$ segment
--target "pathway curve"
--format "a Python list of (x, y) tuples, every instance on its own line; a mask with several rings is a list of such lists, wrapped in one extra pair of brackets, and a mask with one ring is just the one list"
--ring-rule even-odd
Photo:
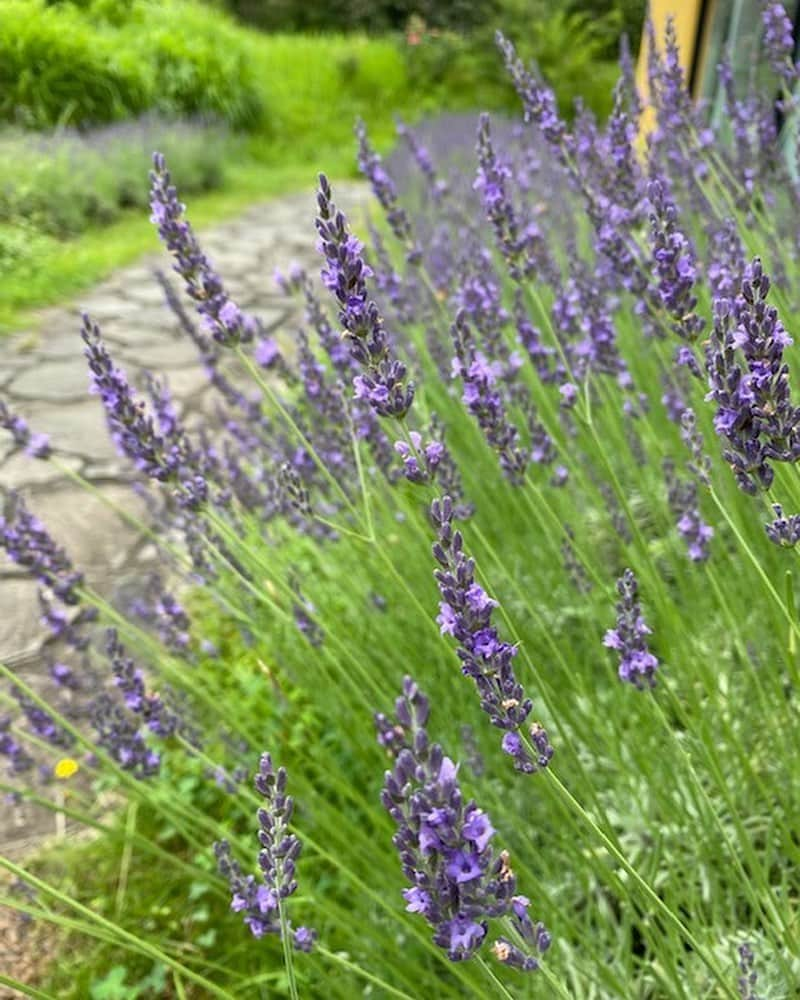
[[(154, 275), (155, 269), (170, 270), (170, 261), (164, 250), (120, 271), (69, 306), (44, 310), (38, 329), (0, 341), (0, 398), (29, 423), (33, 431), (48, 433), (62, 460), (116, 503), (135, 512), (136, 498), (128, 486), (129, 467), (120, 459), (110, 441), (99, 399), (88, 394), (88, 377), (80, 336), (80, 311), (86, 310), (101, 327), (116, 360), (138, 386), (147, 370), (166, 374), (176, 402), (183, 413), (203, 409), (207, 383), (194, 346), (180, 330)], [(276, 285), (274, 271), (296, 261), (312, 272), (320, 267), (313, 222), (315, 203), (311, 190), (254, 206), (240, 217), (200, 234), (200, 241), (236, 302), (261, 319), (267, 331), (292, 330), (292, 308)], [(13, 451), (8, 435), (0, 431), (0, 486), (19, 490), (94, 587), (104, 594), (121, 578), (134, 572), (146, 553), (133, 531), (108, 507), (48, 464)], [(36, 585), (0, 554), (0, 662), (36, 669), (42, 639)], [(41, 823), (49, 821), (19, 809), (0, 807), (0, 853), (19, 853), (28, 839), (42, 834)], [(367, 187), (355, 182), (336, 184), (336, 201), (348, 215), (360, 215), (367, 201)]]

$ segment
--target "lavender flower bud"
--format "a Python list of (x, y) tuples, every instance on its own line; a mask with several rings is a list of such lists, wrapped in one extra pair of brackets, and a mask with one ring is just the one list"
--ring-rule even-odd
[[(231, 910), (244, 913), (244, 921), (256, 939), (268, 934), (281, 935), (281, 902), (294, 893), (297, 887), (295, 877), (295, 862), (301, 851), (301, 843), (295, 835), (287, 832), (293, 809), (293, 800), (286, 794), (287, 776), (284, 768), (274, 769), (270, 755), (266, 752), (261, 758), (255, 781), (256, 790), (264, 797), (266, 805), (258, 810), (261, 881), (257, 882), (253, 875), (244, 876), (238, 863), (232, 856), (229, 843), (224, 840), (214, 845), (219, 871), (228, 880), (232, 896)], [(287, 929), (292, 936), (293, 946), (300, 951), (311, 951), (317, 932), (303, 926), (294, 931), (287, 921)]]
[(251, 340), (259, 328), (257, 321), (242, 312), (227, 294), (221, 280), (202, 251), (190, 225), (184, 218), (185, 206), (180, 202), (162, 154), (155, 152), (150, 177), (151, 221), (157, 226), (159, 235), (176, 261), (174, 269), (183, 278), (186, 291), (193, 300), (213, 339), (224, 346), (231, 346)]
[(348, 232), (345, 218), (332, 202), (330, 185), (325, 176), (320, 174), (316, 225), (320, 238), (318, 247), (326, 260), (326, 267), (321, 271), (323, 283), (333, 293), (340, 305), (339, 318), (350, 346), (351, 356), (362, 367), (362, 373), (353, 380), (357, 399), (365, 399), (378, 415), (402, 419), (410, 408), (414, 395), (414, 382), (405, 382), (406, 366), (390, 355), (389, 343), (377, 305), (368, 298), (366, 280), (373, 273), (364, 261), (362, 244)]
[[(382, 802), (398, 827), (393, 840), (410, 887), (403, 891), (407, 911), (421, 914), (434, 930), (433, 940), (454, 962), (470, 959), (480, 948), (488, 931), (488, 920), (499, 916), (515, 920), (515, 905), (525, 897), (514, 897), (516, 883), (505, 852), (495, 853), (491, 845), (495, 831), (488, 816), (472, 801), (464, 803), (458, 780), (458, 766), (444, 754), (439, 744), (431, 743), (425, 730), (429, 701), (408, 676), (403, 682), (403, 694), (396, 704), (397, 718), (393, 721), (377, 714), (378, 742), (387, 747), (386, 733), (394, 733), (389, 749), (394, 759), (393, 769), (386, 772)], [(526, 964), (525, 971), (533, 971), (537, 964)]]
[(642, 616), (638, 595), (637, 580), (632, 570), (626, 569), (616, 585), (621, 599), (616, 605), (617, 617), (616, 628), (606, 631), (603, 644), (607, 647), (618, 651), (620, 656), (619, 675), (622, 680), (633, 684), (642, 690), (646, 685), (655, 687), (655, 672), (659, 665), (657, 658), (649, 651), (646, 638), (651, 633)]
[[(497, 605), (475, 580), (474, 561), (464, 553), (461, 533), (453, 529), (453, 505), (450, 497), (433, 500), (429, 514), (439, 536), (432, 552), (441, 568), (434, 571), (441, 595), (440, 612), (437, 618), (442, 634), (452, 635), (458, 643), (457, 653), (461, 662), (462, 672), (474, 680), (480, 696), (481, 707), (493, 725), (505, 731), (502, 743), (503, 750), (513, 758), (515, 769), (523, 773), (532, 773), (538, 768), (519, 733), (533, 707), (516, 678), (512, 664), (517, 652), (516, 647), (502, 641), (491, 622), (492, 612)], [(548, 755), (541, 752), (538, 766), (546, 766), (552, 751)]]

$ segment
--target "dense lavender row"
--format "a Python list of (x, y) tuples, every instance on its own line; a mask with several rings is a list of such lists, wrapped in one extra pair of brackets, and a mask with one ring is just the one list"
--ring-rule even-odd
[[(190, 317), (168, 278), (164, 289), (217, 394), (217, 419), (198, 431), (184, 427), (164, 382), (151, 378), (145, 399), (129, 383), (89, 315), (82, 329), (91, 381), (118, 450), (138, 470), (171, 579), (155, 583), (135, 623), (118, 620), (19, 496), (7, 497), (0, 532), (6, 554), (41, 583), (43, 623), (55, 638), (49, 702), (8, 671), (10, 715), (0, 720), (0, 750), (13, 774), (29, 780), (66, 756), (110, 776), (133, 798), (196, 768), (226, 795), (210, 811), (156, 799), (193, 850), (214, 847), (220, 875), (253, 937), (281, 937), (289, 994), (297, 997), (308, 952), (401, 997), (433, 989), (406, 969), (388, 983), (343, 956), (368, 947), (336, 930), (355, 893), (374, 906), (375, 922), (404, 920), (384, 891), (389, 835), (400, 857), (410, 941), (454, 996), (474, 982), (435, 962), (476, 965), (482, 989), (510, 995), (482, 959), (491, 920), (500, 931), (491, 949), (502, 974), (540, 971), (551, 996), (577, 995), (597, 975), (611, 995), (634, 995), (639, 987), (586, 946), (584, 925), (558, 905), (559, 885), (541, 877), (535, 903), (519, 894), (508, 851), (495, 851), (489, 805), (500, 836), (521, 842), (526, 883), (550, 847), (554, 815), (564, 823), (576, 873), (605, 882), (620, 920), (634, 919), (643, 981), (661, 939), (674, 935), (680, 956), (648, 995), (690, 995), (755, 996), (754, 952), (744, 942), (730, 967), (693, 923), (691, 907), (661, 888), (631, 846), (622, 799), (591, 777), (630, 724), (650, 726), (654, 743), (622, 772), (669, 757), (692, 789), (680, 803), (734, 858), (747, 857), (747, 931), (772, 942), (785, 969), (798, 957), (780, 906), (795, 890), (764, 869), (728, 788), (765, 782), (727, 720), (727, 685), (709, 670), (711, 636), (726, 628), (738, 663), (758, 641), (737, 628), (737, 572), (759, 591), (740, 613), (762, 605), (766, 655), (787, 658), (773, 678), (752, 674), (759, 698), (747, 698), (748, 732), (774, 725), (750, 711), (793, 712), (797, 631), (793, 599), (772, 583), (800, 538), (800, 493), (791, 474), (800, 456), (800, 409), (792, 401), (787, 321), (797, 306), (788, 276), (797, 257), (799, 191), (776, 149), (774, 99), (735, 93), (727, 63), (720, 67), (734, 143), (714, 134), (687, 95), (672, 27), (660, 56), (651, 37), (648, 74), (656, 125), (643, 145), (637, 136), (643, 107), (625, 49), (612, 115), (603, 125), (581, 108), (571, 124), (559, 118), (553, 93), (501, 35), (497, 43), (524, 107), (520, 125), (480, 118), (470, 131), (471, 166), (455, 122), (438, 144), (400, 123), (401, 151), (385, 165), (358, 123), (358, 160), (384, 216), (365, 246), (335, 203), (335, 186), (321, 175), (316, 206), (321, 283), (292, 267), (279, 280), (304, 303), (304, 325), (293, 340), (269, 337), (234, 301), (191, 228), (163, 157), (156, 154), (151, 179), (152, 218), (197, 318)], [(252, 687), (235, 688), (254, 661), (262, 688), (277, 705), (308, 698), (319, 739), (302, 732), (293, 778), (298, 784), (297, 829), (285, 771), (264, 754), (258, 771), (259, 881), (236, 860), (252, 794), (242, 779), (268, 737), (291, 757), (292, 741), (273, 703), (264, 724)], [(763, 55), (785, 119), (792, 113), (791, 31), (781, 6), (764, 5)], [(0, 424), (32, 459), (51, 461), (59, 450), (3, 405)], [(362, 795), (381, 768), (362, 738), (371, 715), (388, 768), (380, 796), (393, 830)], [(692, 735), (714, 712), (720, 709), (732, 754), (720, 763), (713, 741)], [(461, 742), (462, 765), (428, 735), (430, 720)], [(306, 825), (311, 832), (303, 858), (321, 874), (314, 889), (295, 868)], [(692, 601), (705, 601), (709, 639), (691, 631)], [(288, 897), (316, 926), (293, 929), (285, 910)], [(440, 721), (417, 681), (452, 711)], [(790, 772), (798, 748), (777, 728)], [(393, 719), (382, 713), (402, 683)], [(586, 889), (574, 911), (594, 910)]]

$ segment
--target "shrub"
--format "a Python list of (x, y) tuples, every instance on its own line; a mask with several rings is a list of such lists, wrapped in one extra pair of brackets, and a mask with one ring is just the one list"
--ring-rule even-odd
[(492, 54), (493, 38), (496, 24), (521, 38), (520, 51), (527, 58), (535, 60), (540, 72), (556, 91), (560, 112), (570, 117), (577, 97), (598, 116), (605, 117), (611, 109), (610, 93), (616, 74), (616, 66), (604, 60), (609, 37), (616, 37), (613, 19), (593, 18), (560, 10), (537, 17), (527, 9), (528, 4), (508, 4), (503, 11), (503, 17), (488, 29), (471, 34), (424, 32), (405, 48), (411, 86), (428, 96), (428, 107), (446, 106), (464, 109), (477, 106), (511, 109), (516, 99), (513, 88)]
[(239, 31), (218, 13), (182, 0), (159, 3), (137, 0), (125, 5), (93, 4), (83, 9), (70, 3), (46, 6), (40, 1), (1, 0), (0, 5), (0, 117), (39, 128), (59, 124), (87, 125), (113, 121), (152, 109), (177, 115), (214, 114), (236, 128), (250, 128), (261, 124), (264, 109), (262, 93), (250, 69), (247, 32)]
[[(60, 997), (146, 982), (177, 996), (249, 997), (261, 992), (348, 1000), (362, 992), (398, 997), (693, 997), (792, 996), (800, 977), (797, 895), (799, 623), (793, 578), (800, 535), (800, 408), (792, 394), (798, 369), (789, 334), (797, 319), (796, 207), (800, 194), (776, 152), (774, 92), (788, 112), (799, 71), (784, 48), (785, 16), (766, 10), (768, 91), (727, 100), (736, 146), (714, 137), (682, 88), (674, 36), (651, 66), (656, 126), (640, 160), (635, 126), (642, 106), (627, 75), (605, 126), (583, 114), (571, 128), (557, 113), (555, 95), (502, 43), (507, 66), (526, 108), (526, 126), (480, 117), (475, 171), (447, 167), (460, 132), (430, 140), (403, 132), (407, 156), (392, 163), (403, 194), (359, 127), (359, 159), (386, 217), (364, 249), (320, 178), (316, 224), (324, 290), (296, 269), (281, 284), (306, 304), (302, 331), (290, 341), (270, 336), (234, 302), (197, 241), (161, 156), (154, 159), (151, 212), (186, 294), (168, 293), (218, 395), (218, 420), (192, 428), (173, 409), (166, 384), (151, 382), (144, 398), (133, 390), (90, 317), (82, 327), (90, 373), (114, 440), (139, 474), (155, 522), (144, 527), (173, 576), (144, 582), (129, 616), (97, 595), (19, 496), (6, 500), (0, 540), (12, 560), (40, 581), (44, 624), (61, 642), (46, 698), (7, 666), (0, 750), (13, 771), (7, 787), (98, 831), (95, 841), (25, 867), (0, 858), (19, 883), (9, 901), (23, 913), (62, 928), (67, 942), (46, 986)], [(58, 460), (58, 450), (4, 405), (0, 418), (14, 445), (38, 461)], [(101, 791), (126, 805), (116, 824), (97, 811)], [(42, 774), (67, 782), (51, 794)]]
[(231, 141), (222, 129), (195, 123), (168, 122), (151, 116), (135, 122), (127, 122), (86, 133), (64, 130), (47, 135), (33, 135), (11, 130), (0, 132), (0, 221), (31, 224), (40, 231), (60, 238), (74, 235), (93, 225), (103, 225), (117, 218), (124, 209), (147, 206), (146, 171), (153, 147), (169, 149), (176, 163), (176, 174), (189, 191), (201, 192), (219, 187), (223, 180), (223, 166)]
[(66, 122), (107, 122), (144, 111), (154, 100), (154, 83), (152, 77), (130, 51), (120, 50), (111, 38), (94, 31), (73, 11), (46, 8), (37, 0), (5, 0), (0, 6), (0, 117), (39, 128)]
[(456, 0), (443, 4), (434, 0), (339, 0), (300, 2), (296, 0), (272, 0), (268, 4), (257, 0), (223, 0), (224, 6), (243, 21), (266, 31), (328, 31), (332, 32), (355, 31), (385, 32), (403, 29), (412, 16), (422, 16), (430, 27), (463, 31), (484, 24), (498, 14), (499, 0)]

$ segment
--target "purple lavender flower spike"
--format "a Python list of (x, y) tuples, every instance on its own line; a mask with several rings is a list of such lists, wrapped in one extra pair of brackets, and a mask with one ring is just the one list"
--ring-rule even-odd
[(489, 445), (497, 452), (503, 472), (513, 484), (518, 485), (523, 482), (529, 454), (519, 445), (519, 430), (508, 420), (499, 384), (504, 369), (499, 361), (490, 361), (481, 351), (476, 349), (464, 311), (460, 310), (451, 328), (455, 352), (452, 364), (452, 377), (461, 377), (463, 385), (462, 402), (476, 419)]
[(207, 476), (215, 470), (216, 464), (213, 455), (193, 448), (179, 422), (166, 385), (150, 377), (148, 384), (155, 420), (142, 400), (138, 400), (123, 371), (115, 366), (102, 338), (99, 327), (84, 313), (82, 332), (93, 392), (99, 395), (104, 408), (109, 433), (119, 452), (131, 460), (140, 471), (160, 482), (175, 481), (178, 503), (186, 509), (195, 510), (208, 500)]
[(65, 551), (55, 543), (43, 524), (29, 512), (22, 498), (17, 494), (9, 494), (6, 500), (4, 512), (0, 519), (0, 547), (4, 548), (11, 560), (26, 569), (43, 585), (50, 589), (61, 602), (67, 605), (76, 605), (80, 603), (78, 589), (83, 582), (83, 575), (75, 570)]
[[(266, 805), (258, 810), (260, 851), (259, 858), (262, 880), (258, 882), (253, 875), (244, 876), (238, 863), (232, 856), (229, 843), (224, 840), (213, 845), (219, 871), (228, 880), (232, 895), (231, 910), (244, 913), (244, 921), (256, 939), (268, 934), (281, 935), (280, 903), (294, 893), (297, 887), (295, 877), (295, 863), (301, 851), (302, 845), (296, 836), (287, 831), (293, 812), (293, 799), (286, 794), (287, 775), (284, 768), (274, 769), (270, 754), (264, 753), (261, 758), (255, 781), (256, 790), (266, 799)], [(317, 937), (315, 930), (304, 927), (294, 929), (287, 923), (294, 947), (300, 951), (310, 952)]]
[(655, 686), (655, 672), (659, 665), (657, 658), (649, 651), (646, 637), (651, 633), (642, 616), (638, 593), (638, 586), (634, 572), (627, 568), (617, 582), (617, 589), (621, 600), (616, 604), (617, 618), (616, 627), (606, 632), (603, 643), (606, 647), (616, 650), (620, 654), (619, 675), (621, 680), (631, 683), (640, 689)]
[[(516, 883), (506, 851), (496, 852), (491, 845), (495, 831), (487, 814), (473, 801), (464, 803), (458, 780), (458, 766), (444, 754), (441, 745), (431, 742), (426, 729), (429, 712), (429, 701), (409, 676), (403, 682), (403, 695), (395, 701), (396, 719), (377, 713), (375, 719), (379, 742), (393, 758), (393, 769), (386, 772), (381, 801), (398, 828), (392, 840), (400, 857), (402, 869), (411, 884), (403, 893), (407, 911), (421, 914), (434, 930), (433, 942), (445, 950), (452, 961), (466, 961), (478, 952), (488, 932), (489, 919), (507, 918), (532, 950), (517, 967), (532, 971), (538, 967), (533, 952), (537, 948), (536, 935), (527, 932), (534, 927), (527, 915), (528, 899), (515, 895)], [(550, 944), (543, 927), (539, 932), (539, 954)], [(496, 956), (505, 962), (509, 956), (501, 952)]]
[(353, 383), (356, 398), (366, 400), (378, 415), (402, 419), (410, 408), (414, 395), (414, 383), (405, 381), (407, 370), (402, 362), (391, 356), (388, 338), (377, 305), (368, 296), (366, 280), (373, 273), (364, 261), (362, 244), (348, 231), (345, 217), (333, 204), (330, 185), (325, 176), (320, 174), (316, 225), (320, 238), (318, 246), (327, 261), (322, 273), (323, 284), (335, 295), (340, 307), (339, 318), (350, 346), (351, 355), (362, 369), (362, 374), (356, 376)]
[(157, 226), (159, 235), (175, 259), (174, 270), (183, 278), (186, 291), (195, 304), (214, 340), (224, 346), (232, 346), (252, 340), (260, 327), (256, 320), (242, 312), (226, 293), (222, 281), (201, 249), (190, 225), (184, 218), (185, 206), (180, 202), (162, 154), (156, 152), (153, 157), (153, 169), (150, 174), (151, 221)]
[(387, 220), (395, 236), (406, 249), (408, 263), (417, 264), (422, 258), (421, 249), (416, 245), (410, 220), (406, 212), (399, 204), (397, 189), (384, 167), (381, 158), (368, 141), (365, 123), (359, 119), (354, 129), (359, 143), (358, 156), (359, 169), (371, 184), (372, 190), (386, 214)]
[(82, 335), (86, 346), (84, 352), (88, 362), (93, 392), (100, 396), (103, 405), (110, 434), (119, 452), (132, 460), (139, 469), (149, 476), (161, 481), (171, 478), (177, 470), (176, 457), (171, 451), (166, 438), (157, 432), (153, 419), (146, 411), (144, 403), (136, 399), (124, 373), (113, 364), (111, 357), (102, 339), (99, 327), (84, 313)]
[(27, 752), (22, 744), (11, 733), (12, 718), (10, 716), (0, 717), (0, 757), (7, 758), (7, 770), (12, 775), (20, 775), (32, 769), (35, 763), (34, 759)]
[(707, 561), (709, 554), (708, 545), (714, 533), (713, 528), (704, 522), (700, 513), (697, 500), (697, 483), (693, 480), (682, 479), (677, 475), (674, 463), (668, 459), (663, 463), (669, 505), (677, 524), (677, 529), (687, 546), (689, 557), (694, 562)]
[(506, 69), (522, 102), (525, 122), (536, 124), (551, 146), (560, 153), (567, 145), (568, 138), (565, 125), (558, 113), (557, 102), (553, 90), (542, 82), (526, 69), (523, 62), (517, 55), (513, 44), (498, 31), (495, 36), (496, 43), (503, 55)]
[(755, 955), (749, 943), (745, 942), (739, 946), (738, 951), (739, 960), (738, 965), (740, 973), (737, 984), (741, 1000), (762, 1000), (761, 996), (756, 992), (758, 977), (755, 967)]
[(765, 526), (768, 538), (777, 546), (789, 548), (794, 548), (800, 540), (800, 515), (796, 514), (786, 516), (781, 505), (776, 503), (772, 505), (775, 516), (773, 521)]
[(652, 252), (661, 303), (672, 319), (672, 330), (689, 343), (695, 342), (704, 328), (704, 320), (696, 314), (697, 299), (693, 292), (698, 276), (695, 252), (679, 227), (677, 208), (668, 191), (665, 179), (658, 176), (649, 182), (648, 197), (652, 209), (650, 217)]
[(783, 2), (767, 2), (762, 10), (763, 46), (764, 54), (771, 69), (788, 87), (797, 79), (798, 71), (794, 61), (795, 44), (793, 26)]
[(31, 457), (44, 460), (50, 457), (52, 453), (48, 435), (39, 433), (32, 433), (26, 421), (21, 417), (13, 413), (4, 402), (0, 399), (0, 427), (11, 433), (15, 446), (25, 449), (25, 453)]
[(736, 299), (717, 299), (714, 304), (714, 327), (706, 349), (706, 366), (709, 388), (706, 399), (716, 402), (715, 429), (729, 443), (722, 455), (730, 465), (741, 489), (752, 494), (770, 487), (774, 477), (771, 461), (794, 463), (800, 458), (800, 408), (792, 404), (789, 382), (789, 369), (783, 358), (785, 348), (793, 343), (782, 324), (775, 308), (766, 303), (771, 284), (758, 257), (748, 267)]
[[(433, 500), (429, 514), (439, 536), (432, 551), (440, 567), (434, 573), (441, 595), (440, 612), (437, 618), (442, 634), (452, 635), (458, 644), (457, 652), (462, 665), (462, 672), (474, 680), (481, 700), (481, 707), (493, 725), (505, 731), (502, 743), (503, 750), (513, 758), (515, 769), (523, 773), (531, 773), (548, 765), (554, 751), (545, 738), (537, 758), (532, 756), (520, 734), (532, 709), (532, 703), (516, 679), (512, 663), (518, 648), (501, 640), (491, 621), (493, 609), (498, 606), (475, 580), (474, 561), (464, 553), (462, 536), (453, 526), (453, 505), (450, 497)], [(544, 731), (536, 725), (537, 736)]]
[(95, 699), (91, 707), (91, 721), (96, 733), (96, 744), (103, 748), (122, 769), (131, 773), (139, 780), (155, 776), (160, 772), (161, 758), (157, 752), (148, 747), (140, 731), (138, 722), (108, 694), (104, 692)]
[(435, 202), (441, 201), (449, 192), (448, 182), (443, 178), (439, 177), (428, 149), (419, 142), (413, 131), (399, 117), (395, 118), (397, 134), (403, 139), (410, 152), (413, 159), (428, 183), (428, 191)]
[(29, 729), (35, 736), (55, 747), (64, 749), (72, 746), (75, 741), (71, 733), (60, 727), (50, 714), (16, 688), (12, 688), (12, 693), (20, 707), (25, 718)]
[(108, 629), (106, 635), (106, 650), (112, 667), (115, 683), (122, 694), (125, 705), (128, 710), (142, 717), (151, 732), (164, 738), (169, 737), (180, 728), (180, 721), (176, 714), (166, 706), (158, 694), (146, 691), (143, 674), (135, 665), (132, 659), (128, 657), (124, 646), (120, 643), (115, 629)]
[(532, 220), (523, 229), (506, 188), (512, 176), (510, 167), (496, 155), (492, 142), (490, 128), (490, 116), (484, 112), (480, 117), (477, 148), (479, 161), (479, 167), (474, 187), (481, 195), (485, 213), (494, 230), (496, 243), (508, 266), (510, 276), (518, 283), (538, 272), (552, 273), (553, 266), (547, 255), (543, 233)]

